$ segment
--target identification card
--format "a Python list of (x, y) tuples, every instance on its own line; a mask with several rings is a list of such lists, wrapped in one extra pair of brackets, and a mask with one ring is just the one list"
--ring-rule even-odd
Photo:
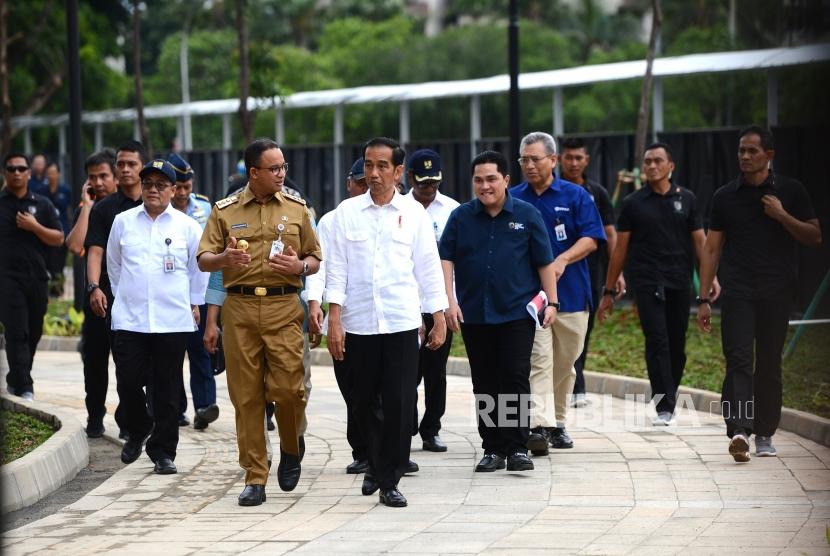
[(163, 268), (165, 273), (171, 273), (175, 271), (175, 257), (170, 254), (163, 256)]
[(565, 241), (567, 238), (567, 236), (564, 224), (557, 224), (554, 229), (557, 241)]
[(270, 258), (277, 254), (282, 255), (284, 248), (284, 242), (280, 239), (276, 239), (278, 240), (273, 241), (271, 247), (269, 257)]

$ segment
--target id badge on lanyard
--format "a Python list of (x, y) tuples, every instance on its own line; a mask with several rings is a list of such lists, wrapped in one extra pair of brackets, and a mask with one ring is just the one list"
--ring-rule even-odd
[(171, 238), (166, 238), (165, 243), (167, 247), (167, 251), (163, 258), (163, 271), (166, 273), (172, 273), (176, 270), (175, 263), (175, 258), (170, 252), (170, 246), (172, 242)]

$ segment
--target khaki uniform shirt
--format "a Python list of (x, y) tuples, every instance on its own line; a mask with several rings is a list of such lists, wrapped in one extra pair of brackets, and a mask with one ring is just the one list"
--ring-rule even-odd
[[(280, 236), (286, 248), (290, 245), (301, 259), (310, 255), (322, 261), (321, 248), (311, 222), (311, 218), (304, 200), (280, 191), (264, 202), (258, 202), (247, 185), (241, 192), (216, 202), (204, 230), (198, 249), (198, 256), (205, 252), (217, 254), (224, 251), (230, 237), (247, 240), (249, 244), (248, 252), (251, 256), (251, 263), (246, 267), (229, 267), (222, 269), (224, 287), (243, 286), (262, 286), (266, 287), (289, 286), (302, 287), (301, 277), (297, 275), (287, 275), (274, 272), (267, 264), (272, 242)], [(280, 224), (284, 229), (278, 231)]]

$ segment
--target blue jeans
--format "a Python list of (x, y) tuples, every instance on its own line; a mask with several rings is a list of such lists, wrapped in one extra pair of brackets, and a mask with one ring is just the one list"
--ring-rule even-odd
[[(203, 339), (206, 321), (206, 305), (201, 305), (199, 309), (200, 313), (199, 329), (188, 335), (187, 352), (190, 363), (190, 385), (194, 409), (200, 409), (216, 403), (216, 389), (215, 380), (210, 363), (210, 356), (204, 346)], [(187, 399), (185, 390), (182, 386), (180, 401), (180, 414), (185, 415), (187, 408)]]

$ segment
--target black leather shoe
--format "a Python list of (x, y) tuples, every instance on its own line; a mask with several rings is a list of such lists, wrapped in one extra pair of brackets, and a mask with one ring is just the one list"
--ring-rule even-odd
[(564, 428), (557, 427), (550, 430), (550, 444), (555, 449), (568, 449), (573, 448), (573, 441)]
[(161, 458), (155, 462), (154, 473), (162, 475), (177, 474), (177, 469), (171, 458), (166, 458)]
[(127, 440), (122, 448), (121, 457), (121, 461), (126, 464), (129, 464), (137, 460), (141, 454), (145, 438), (147, 437), (140, 437), (136, 440), (130, 439)]
[(423, 439), (423, 450), (435, 452), (447, 452), (447, 446), (439, 436), (437, 435)]
[(180, 427), (184, 427), (190, 425), (190, 421), (189, 420), (185, 415), (181, 415), (178, 420), (178, 424)]
[(547, 430), (543, 427), (539, 426), (531, 429), (526, 446), (534, 456), (543, 456), (548, 455), (549, 451), (548, 445), (549, 441), (549, 436)]
[(88, 438), (101, 438), (105, 432), (105, 428), (103, 424), (102, 420), (96, 419), (89, 419), (86, 429), (86, 434)]
[(194, 416), (193, 425), (195, 430), (202, 430), (208, 427), (209, 423), (216, 421), (219, 415), (219, 407), (215, 404), (211, 404), (206, 407), (197, 409)]
[(397, 488), (393, 488), (391, 489), (387, 489), (380, 492), (379, 497), (380, 502), (385, 505), (391, 507), (407, 507), (407, 500)]
[(419, 471), (419, 467), (417, 463), (412, 460), (409, 460), (405, 469), (404, 473), (407, 474), (411, 473), (415, 473)]
[(118, 438), (125, 441), (129, 440), (129, 434), (126, 430), (122, 429), (119, 430)]
[(304, 438), (302, 435), (298, 437), (299, 451), (299, 459), (301, 463), (304, 457), (306, 448)]
[(528, 471), (534, 469), (534, 465), (533, 463), (526, 453), (521, 452), (517, 452), (508, 456), (507, 460), (506, 469), (508, 471)]
[(505, 468), (505, 459), (499, 455), (491, 453), (489, 454), (485, 453), (484, 457), (480, 461), (475, 468), (475, 472), (491, 472)]
[(379, 489), (379, 483), (375, 479), (371, 472), (367, 470), (364, 476), (363, 482), (361, 487), (361, 491), (364, 496), (371, 495)]
[(300, 458), (296, 455), (289, 454), (281, 450), (281, 457), (277, 472), (278, 484), (282, 490), (288, 492), (293, 490), (296, 486), (299, 480), (301, 473)]
[(241, 506), (257, 506), (266, 501), (265, 486), (263, 485), (256, 484), (252, 485), (246, 485), (242, 492), (238, 498), (238, 504)]
[(359, 474), (366, 473), (369, 467), (368, 460), (355, 460), (346, 467), (346, 474)]
[(268, 418), (267, 421), (267, 430), (270, 431), (274, 431), (276, 427), (272, 419)]

